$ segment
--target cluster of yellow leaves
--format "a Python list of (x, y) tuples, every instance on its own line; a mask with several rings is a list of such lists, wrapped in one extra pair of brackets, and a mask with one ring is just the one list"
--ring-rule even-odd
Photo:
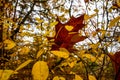
[(16, 46), (16, 43), (14, 41), (7, 39), (4, 41), (5, 49), (7, 50), (11, 49)]
[(85, 54), (81, 57), (85, 58), (84, 57), (92, 61), (93, 62), (95, 62), (96, 58), (96, 57), (90, 54)]

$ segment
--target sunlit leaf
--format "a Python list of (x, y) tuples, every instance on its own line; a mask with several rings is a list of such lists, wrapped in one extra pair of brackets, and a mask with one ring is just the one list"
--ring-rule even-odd
[(54, 51), (50, 51), (55, 55), (59, 57), (66, 58), (68, 58), (69, 57), (69, 53), (62, 51), (52, 50)]
[(87, 76), (89, 77), (89, 80), (95, 80), (97, 79), (93, 76), (91, 75)]
[(47, 63), (43, 61), (37, 61), (33, 66), (32, 70), (33, 80), (47, 80), (48, 74), (49, 76), (49, 71)]
[(11, 49), (16, 46), (16, 43), (14, 41), (7, 39), (4, 41), (5, 47), (5, 49), (9, 50), (10, 49)]
[(26, 61), (19, 66), (17, 67), (15, 71), (17, 71), (23, 68), (29, 64), (29, 63), (33, 61), (34, 60), (28, 60)]
[(38, 58), (44, 53), (44, 49), (43, 48), (39, 50), (37, 54), (36, 58)]
[(67, 80), (63, 77), (56, 76), (52, 79), (55, 80)]
[(73, 26), (66, 25), (66, 27), (65, 25), (66, 30), (71, 31), (73, 28)]
[(73, 80), (83, 80), (83, 78), (81, 76), (77, 75), (75, 75), (75, 79)]
[(0, 70), (0, 80), (8, 80), (9, 78), (14, 72), (13, 70)]
[(120, 16), (117, 17), (111, 20), (109, 24), (109, 28), (113, 27), (117, 24), (116, 23), (120, 21)]

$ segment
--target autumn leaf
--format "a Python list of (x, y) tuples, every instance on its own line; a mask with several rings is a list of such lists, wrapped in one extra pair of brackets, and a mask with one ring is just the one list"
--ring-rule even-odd
[(120, 78), (120, 71), (119, 73), (120, 67), (120, 51), (119, 51), (114, 54), (108, 54), (112, 62), (116, 76), (116, 80), (119, 80)]
[(14, 72), (13, 70), (0, 70), (0, 80), (8, 80), (9, 78)]
[(16, 43), (14, 41), (7, 39), (4, 41), (5, 46), (6, 44), (5, 49), (7, 50), (11, 49), (16, 46)]
[(30, 51), (29, 47), (25, 47), (27, 46), (23, 47), (22, 47), (19, 53), (21, 55), (27, 55)]
[(44, 53), (44, 49), (43, 48), (39, 50), (37, 54), (36, 58), (38, 58)]
[(88, 75), (89, 79), (90, 80), (96, 80), (96, 78), (92, 75)]
[(90, 59), (93, 63), (96, 59), (97, 58), (92, 55), (92, 54), (86, 54), (82, 55), (83, 59), (84, 57)]
[(15, 71), (17, 71), (23, 68), (29, 64), (29, 63), (33, 61), (34, 60), (28, 60), (26, 61), (19, 66), (18, 65), (18, 69), (17, 67)]
[(75, 75), (75, 79), (73, 80), (83, 80), (83, 78), (81, 76), (77, 75)]
[(32, 70), (33, 80), (47, 80), (48, 74), (49, 76), (49, 71), (47, 63), (43, 61), (37, 61), (33, 66)]
[(66, 29), (69, 31), (71, 31), (73, 28), (73, 26), (66, 25), (65, 28)]
[[(67, 23), (63, 24), (58, 20), (58, 17), (56, 21), (59, 23), (55, 26), (55, 31), (56, 33), (54, 37), (53, 38), (55, 41), (54, 40), (55, 44), (53, 45), (52, 46), (52, 50), (59, 50), (59, 48), (65, 48), (69, 50), (70, 51), (75, 43), (80, 42), (78, 41), (82, 41), (87, 38), (84, 36), (80, 36), (78, 32), (78, 31), (84, 27), (83, 20), (84, 22), (84, 15), (81, 15), (81, 16), (77, 18), (73, 17), (71, 17), (71, 18)], [(50, 39), (51, 39), (51, 38), (47, 38)], [(72, 31), (72, 35), (71, 33)]]
[(70, 57), (69, 56), (69, 53), (62, 51), (54, 50), (50, 51), (55, 55), (59, 57), (66, 58)]
[(109, 28), (114, 27), (116, 23), (120, 21), (120, 16), (117, 17), (111, 20), (109, 24)]
[(55, 80), (67, 80), (63, 77), (56, 76), (52, 79)]

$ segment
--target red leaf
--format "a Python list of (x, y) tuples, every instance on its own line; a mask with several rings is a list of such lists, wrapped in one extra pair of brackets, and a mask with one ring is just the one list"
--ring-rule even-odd
[[(52, 50), (54, 50), (58, 49), (62, 47), (63, 48), (65, 48), (69, 50), (72, 49), (73, 45), (78, 42), (81, 41), (82, 41), (87, 37), (81, 36), (80, 37), (78, 31), (84, 27), (83, 21), (84, 19), (84, 15), (81, 16), (77, 18), (73, 17), (71, 17), (71, 18), (67, 23), (63, 24), (57, 19), (58, 23), (55, 27), (56, 34), (54, 38), (55, 40), (55, 45), (52, 46)], [(73, 28), (71, 31), (68, 31), (65, 27), (66, 25), (74, 27)]]
[(117, 52), (113, 55), (111, 55), (109, 54), (111, 60), (113, 64), (116, 76), (116, 79), (114, 80), (119, 80), (120, 78), (120, 51), (118, 52)]

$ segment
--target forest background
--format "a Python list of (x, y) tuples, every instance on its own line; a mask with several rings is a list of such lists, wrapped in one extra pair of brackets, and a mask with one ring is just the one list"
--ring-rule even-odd
[(120, 0), (0, 0), (0, 80), (115, 80), (113, 79), (119, 80), (120, 78), (120, 20)]

